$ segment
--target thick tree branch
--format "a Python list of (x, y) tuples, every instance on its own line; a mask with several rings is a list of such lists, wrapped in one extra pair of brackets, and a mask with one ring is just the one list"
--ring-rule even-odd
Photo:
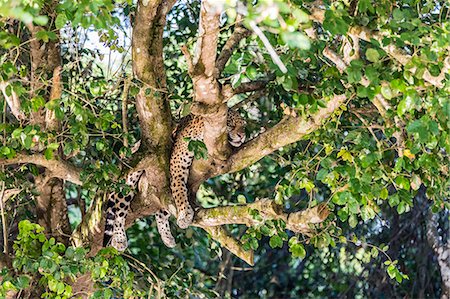
[[(292, 213), (284, 213), (280, 205), (275, 204), (274, 200), (263, 199), (246, 205), (226, 206), (199, 210), (196, 215), (193, 225), (200, 227), (207, 231), (212, 237), (231, 252), (249, 264), (253, 266), (253, 251), (247, 251), (243, 250), (241, 243), (227, 233), (227, 231), (221, 226), (228, 224), (243, 224), (249, 227), (263, 224), (266, 220), (283, 220), (286, 224), (286, 228), (296, 233), (309, 234), (312, 232), (310, 225), (322, 222), (328, 217), (329, 211), (326, 205), (322, 204), (318, 206), (301, 211)], [(252, 210), (257, 210), (262, 217), (262, 221), (256, 220), (251, 213)]]
[[(61, 99), (62, 91), (61, 74), (62, 68), (59, 64), (59, 66), (55, 67), (53, 71), (52, 84), (50, 94), (49, 101), (55, 101)], [(57, 118), (54, 110), (46, 109), (45, 114), (45, 119), (46, 129), (50, 131), (54, 130), (58, 130), (60, 126), (60, 122)]]
[[(269, 220), (283, 220), (286, 224), (286, 228), (291, 231), (297, 233), (309, 234), (311, 231), (310, 224), (316, 224), (324, 221), (329, 216), (329, 211), (326, 205), (321, 205), (301, 211), (292, 213), (287, 213), (283, 212), (282, 207), (278, 205), (272, 200), (266, 199), (262, 199), (250, 204), (231, 206), (226, 206), (199, 210), (194, 221), (193, 225), (203, 227), (211, 227), (229, 224), (243, 224), (249, 227), (262, 224), (262, 222)], [(261, 222), (257, 220), (250, 214), (251, 210), (258, 210), (263, 219)]]
[(21, 154), (17, 154), (16, 157), (9, 159), (0, 159), (0, 165), (25, 164), (29, 163), (34, 164), (45, 167), (50, 172), (49, 176), (58, 178), (69, 181), (73, 183), (78, 185), (82, 185), (82, 182), (80, 178), (80, 174), (81, 170), (67, 162), (62, 160), (47, 160), (44, 155), (38, 154), (27, 155)]
[(172, 128), (170, 108), (167, 97), (166, 84), (166, 77), (163, 60), (163, 33), (166, 20), (166, 16), (175, 2), (175, 0), (165, 0), (149, 1), (139, 0), (133, 29), (132, 40), (133, 71), (136, 76), (144, 84), (136, 98), (136, 108), (138, 112), (144, 147), (154, 149), (169, 150), (171, 142), (170, 137)]
[(428, 243), (433, 250), (437, 258), (441, 275), (442, 285), (442, 293), (441, 298), (450, 298), (450, 243), (444, 244), (442, 238), (439, 234), (438, 230), (439, 224), (438, 219), (438, 215), (434, 213), (429, 209), (426, 221), (427, 233), (427, 237)]
[(307, 120), (300, 117), (286, 117), (273, 127), (247, 143), (238, 151), (229, 158), (227, 165), (216, 174), (239, 171), (253, 164), (262, 158), (270, 154), (280, 148), (298, 141), (308, 134), (319, 128), (326, 119), (337, 110), (340, 106), (344, 104), (347, 99), (345, 95), (336, 95), (330, 99), (325, 108), (321, 108), (314, 114), (310, 116)]
[(199, 37), (195, 49), (193, 63), (196, 69), (195, 71), (202, 74), (207, 77), (213, 76), (215, 68), (218, 39), (219, 28), (220, 22), (219, 18), (222, 11), (222, 4), (211, 0), (203, 0), (201, 6), (199, 26)]
[(70, 225), (67, 212), (67, 207), (64, 188), (62, 180), (56, 178), (52, 178), (42, 175), (35, 178), (36, 188), (39, 194), (36, 198), (36, 212), (39, 224), (44, 227), (46, 232), (55, 237), (58, 241), (67, 245), (69, 241), (68, 236), (70, 235), (71, 231)]
[(199, 35), (195, 49), (194, 56), (192, 64), (193, 68), (192, 76), (194, 92), (194, 104), (191, 109), (191, 113), (202, 116), (204, 125), (204, 133), (203, 140), (208, 150), (208, 154), (213, 160), (220, 161), (225, 161), (229, 155), (230, 149), (227, 140), (227, 132), (226, 128), (227, 120), (227, 107), (224, 102), (219, 83), (214, 75), (215, 68), (220, 19), (220, 15), (223, 8), (221, 3), (211, 0), (204, 0), (201, 6), (199, 26)]

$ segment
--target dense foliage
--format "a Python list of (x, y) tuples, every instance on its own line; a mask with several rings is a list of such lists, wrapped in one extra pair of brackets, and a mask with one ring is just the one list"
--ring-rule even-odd
[[(262, 221), (256, 226), (229, 225), (228, 229), (243, 242), (243, 249), (256, 251), (255, 264), (252, 268), (223, 249), (202, 230), (192, 227), (184, 231), (171, 226), (178, 243), (176, 249), (168, 249), (161, 242), (152, 219), (140, 219), (128, 230), (129, 248), (123, 255), (108, 247), (91, 256), (88, 248), (72, 246), (49, 234), (39, 225), (34, 200), (37, 195), (33, 178), (43, 171), (34, 164), (2, 166), (2, 190), (19, 190), (6, 203), (4, 210), (8, 224), (6, 237), (12, 250), (10, 265), (5, 264), (0, 283), (0, 298), (12, 290), (31, 294), (40, 286), (42, 298), (71, 298), (73, 284), (81, 275), (90, 275), (98, 288), (92, 298), (133, 297), (201, 297), (227, 296), (243, 298), (392, 297), (438, 297), (442, 291), (439, 267), (428, 239), (429, 211), (437, 212), (444, 242), (448, 242), (450, 181), (449, 166), (450, 142), (450, 7), (447, 1), (410, 0), (394, 1), (264, 1), (226, 1), (219, 38), (219, 50), (233, 33), (237, 14), (245, 14), (243, 24), (250, 29), (259, 28), (273, 50), (256, 33), (242, 39), (225, 68), (220, 81), (236, 88), (246, 82), (271, 78), (265, 89), (234, 96), (227, 105), (238, 107), (247, 122), (246, 135), (249, 140), (290, 116), (309, 119), (339, 95), (345, 95), (347, 101), (324, 124), (301, 141), (285, 146), (242, 171), (209, 179), (198, 189), (197, 202), (204, 207), (250, 203), (262, 198), (272, 198), (287, 211), (296, 211), (326, 203), (331, 213), (325, 221), (314, 226), (314, 235), (299, 235), (285, 230), (285, 222), (278, 220), (263, 221), (258, 211), (251, 211), (253, 218)], [(131, 148), (142, 138), (134, 101), (143, 84), (131, 75), (131, 32), (137, 7), (134, 1), (90, 0), (84, 1), (60, 0), (52, 12), (50, 1), (0, 1), (0, 83), (8, 82), (0, 101), (2, 112), (0, 156), (2, 160), (40, 152), (49, 160), (60, 157), (81, 169), (82, 187), (66, 181), (64, 188), (71, 228), (75, 229), (89, 210), (106, 192), (124, 187), (120, 175), (136, 162)], [(184, 45), (194, 50), (201, 7), (199, 1), (178, 1), (168, 15), (164, 38), (164, 58), (168, 87), (171, 111), (176, 121), (190, 112), (193, 85), (180, 47)], [(62, 61), (62, 92), (60, 98), (47, 100), (52, 77), (42, 70), (39, 85), (31, 82), (40, 68), (31, 72), (31, 39), (46, 44), (59, 41)], [(29, 122), (32, 113), (45, 109), (54, 113), (60, 122), (60, 128), (50, 130)], [(5, 101), (14, 94), (19, 97), (24, 118), (17, 120)], [(201, 143), (192, 145), (199, 159), (205, 158)], [(340, 67), (329, 51), (338, 55), (345, 64), (344, 70)], [(324, 11), (324, 19), (311, 17), (317, 9)], [(42, 28), (31, 36), (31, 26)], [(129, 123), (124, 130), (123, 110)]]

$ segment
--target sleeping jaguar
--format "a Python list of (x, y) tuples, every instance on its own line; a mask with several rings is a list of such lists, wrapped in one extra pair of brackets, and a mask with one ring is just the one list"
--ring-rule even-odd
[[(182, 121), (177, 129), (172, 153), (170, 161), (171, 190), (177, 209), (178, 214), (177, 219), (177, 223), (180, 228), (186, 228), (192, 223), (194, 215), (194, 211), (188, 200), (188, 192), (187, 185), (190, 167), (193, 161), (194, 153), (188, 149), (189, 140), (203, 140), (204, 130), (203, 120), (200, 116), (188, 115)], [(237, 111), (229, 110), (227, 120), (228, 139), (230, 144), (235, 147), (239, 147), (245, 140), (245, 133), (244, 128), (246, 124)]]
[[(177, 223), (180, 228), (186, 228), (192, 223), (194, 215), (194, 210), (189, 202), (187, 185), (190, 167), (194, 158), (194, 153), (188, 149), (189, 140), (203, 140), (204, 128), (203, 120), (200, 116), (188, 115), (182, 119), (175, 132), (175, 136), (174, 145), (170, 161), (171, 190), (177, 209)], [(126, 250), (127, 244), (127, 240), (125, 232), (125, 221), (131, 201), (135, 194), (136, 187), (144, 171), (140, 170), (135, 172), (129, 173), (126, 178), (126, 183), (130, 188), (130, 192), (125, 195), (122, 191), (111, 193), (108, 199), (106, 215), (105, 230), (103, 245), (106, 246), (110, 245), (120, 251)], [(245, 140), (245, 134), (244, 130), (245, 122), (235, 110), (229, 110), (227, 120), (228, 139), (230, 144), (235, 147), (239, 147)], [(165, 245), (169, 247), (175, 247), (175, 241), (170, 231), (169, 224), (170, 213), (166, 210), (162, 209), (155, 214), (157, 226), (158, 230)]]

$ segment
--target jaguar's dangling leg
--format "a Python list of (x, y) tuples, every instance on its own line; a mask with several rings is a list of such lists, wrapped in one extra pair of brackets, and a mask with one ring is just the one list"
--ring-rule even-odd
[[(125, 229), (125, 222), (131, 201), (134, 197), (137, 184), (144, 170), (142, 170), (127, 174), (126, 183), (132, 189), (126, 194), (124, 194), (122, 189), (119, 193), (112, 193), (108, 200), (107, 217), (105, 227), (104, 245), (110, 243), (109, 245), (115, 248), (119, 251), (123, 251), (128, 247)], [(111, 215), (114, 215), (114, 217), (111, 234)]]
[(161, 209), (155, 214), (155, 218), (157, 226), (158, 231), (163, 242), (167, 247), (172, 248), (176, 246), (176, 243), (174, 238), (170, 231), (169, 220), (170, 214), (167, 210), (163, 209)]

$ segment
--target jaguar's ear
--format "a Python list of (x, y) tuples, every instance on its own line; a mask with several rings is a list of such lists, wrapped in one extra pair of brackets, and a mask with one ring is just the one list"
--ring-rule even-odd
[(140, 193), (146, 194), (148, 189), (148, 180), (146, 176), (146, 172), (144, 171), (141, 176), (138, 183), (138, 189)]

